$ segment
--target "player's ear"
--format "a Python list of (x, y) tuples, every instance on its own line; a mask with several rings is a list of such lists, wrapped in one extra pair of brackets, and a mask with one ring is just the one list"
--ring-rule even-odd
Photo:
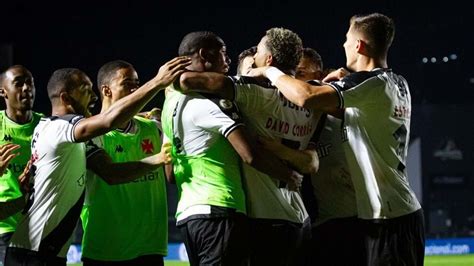
[(266, 66), (271, 66), (273, 61), (273, 56), (269, 53), (268, 53), (265, 60)]
[(202, 59), (200, 60), (204, 62), (208, 60), (208, 53), (206, 49), (202, 48), (200, 48), (198, 52), (199, 56), (199, 58)]
[(112, 96), (112, 92), (109, 86), (105, 85), (102, 85), (100, 89), (100, 93), (105, 97), (110, 97)]
[(367, 55), (368, 53), (367, 48), (368, 50), (368, 46), (367, 44), (364, 40), (360, 39), (358, 39), (357, 42), (356, 48), (356, 52), (363, 55)]
[(3, 87), (0, 87), (0, 96), (6, 99), (7, 99), (7, 96)]
[(60, 91), (59, 97), (61, 101), (62, 102), (66, 105), (70, 105), (72, 101), (71, 102), (71, 98), (67, 92), (63, 91), (61, 93)]
[(211, 69), (213, 65), (212, 64), (212, 55), (209, 50), (205, 49), (206, 48), (202, 48), (200, 49), (199, 50), (199, 56), (202, 63), (203, 61), (203, 63), (205, 70), (209, 70)]

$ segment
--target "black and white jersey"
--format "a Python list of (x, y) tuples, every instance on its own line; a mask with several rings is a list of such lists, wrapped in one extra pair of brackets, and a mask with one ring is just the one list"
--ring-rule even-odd
[(11, 240), (10, 246), (32, 250), (44, 254), (61, 257), (66, 257), (72, 234), (78, 220), (82, 207), (84, 196), (86, 165), (86, 153), (91, 154), (97, 151), (97, 146), (89, 145), (86, 152), (86, 143), (75, 143), (74, 128), (83, 117), (75, 115), (68, 115), (61, 117), (42, 118), (35, 129), (31, 145), (33, 162), (32, 167), (34, 172), (32, 176), (34, 186), (24, 215), (18, 224), (16, 231)]
[(317, 172), (311, 175), (311, 179), (313, 194), (317, 201), (318, 214), (312, 225), (319, 225), (329, 220), (339, 218), (353, 217), (357, 216), (357, 209), (355, 191), (353, 186), (349, 168), (346, 159), (344, 149), (342, 143), (346, 140), (342, 130), (342, 120), (329, 115), (327, 115), (317, 142), (316, 147), (319, 159), (319, 168)]
[(347, 159), (356, 192), (358, 212), (360, 218), (367, 219), (392, 218), (411, 213), (421, 208), (419, 203), (414, 193), (410, 188), (406, 174), (406, 159), (409, 140), (411, 103), (411, 98), (407, 82), (402, 76), (394, 74), (390, 69), (376, 69), (369, 72), (358, 72), (347, 76), (339, 81), (330, 84), (335, 88), (340, 98), (341, 108), (345, 108), (344, 123), (343, 129), (348, 138), (344, 145)]
[[(297, 106), (289, 101), (274, 87), (269, 84), (261, 83), (250, 77), (232, 77), (235, 88), (235, 100), (242, 114), (243, 119), (250, 132), (262, 136), (274, 139), (281, 139), (284, 144), (295, 149), (305, 149), (309, 142), (317, 126), (320, 113)], [(302, 223), (308, 218), (308, 214), (303, 204), (301, 197), (298, 192), (289, 191), (286, 187), (280, 188), (279, 182), (249, 166), (244, 165), (247, 198), (248, 206), (247, 210), (250, 217), (257, 218), (283, 220), (298, 223)]]

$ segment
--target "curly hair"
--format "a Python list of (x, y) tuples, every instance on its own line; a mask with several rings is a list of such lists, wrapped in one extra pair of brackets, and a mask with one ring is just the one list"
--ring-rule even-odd
[(292, 31), (288, 29), (282, 28), (272, 28), (266, 31), (266, 35), (267, 39), (266, 44), (267, 47), (271, 53), (274, 61), (273, 65), (283, 70), (289, 70), (294, 71), (296, 68), (301, 58), (303, 49), (303, 44), (301, 38), (297, 34)]

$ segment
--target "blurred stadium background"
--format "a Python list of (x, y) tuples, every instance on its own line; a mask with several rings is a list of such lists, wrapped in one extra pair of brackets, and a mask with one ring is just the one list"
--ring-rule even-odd
[[(231, 73), (235, 73), (236, 59), (239, 52), (257, 43), (267, 28), (277, 26), (286, 27), (300, 34), (306, 46), (314, 48), (322, 55), (325, 67), (336, 68), (345, 64), (342, 45), (350, 16), (357, 13), (382, 12), (395, 19), (397, 32), (389, 59), (389, 65), (407, 78), (411, 89), (413, 104), (410, 152), (408, 166), (410, 181), (422, 203), (425, 213), (427, 238), (426, 265), (474, 265), (474, 236), (474, 178), (473, 174), (474, 128), (473, 114), (474, 78), (473, 55), (474, 39), (472, 34), (474, 10), (460, 1), (451, 1), (442, 5), (420, 1), (415, 8), (412, 3), (400, 1), (347, 2), (342, 6), (336, 3), (280, 1), (240, 2), (232, 7), (211, 6), (198, 3), (188, 4), (157, 1), (101, 1), (47, 2), (11, 1), (2, 4), (4, 25), (0, 39), (0, 70), (12, 64), (23, 64), (33, 72), (37, 89), (36, 110), (49, 115), (50, 108), (45, 89), (48, 78), (54, 69), (73, 66), (82, 69), (94, 80), (98, 68), (108, 60), (123, 59), (134, 64), (142, 81), (149, 80), (156, 72), (158, 66), (175, 55), (181, 38), (188, 32), (196, 30), (212, 30), (226, 41), (229, 55), (233, 61)], [(170, 253), (168, 259), (179, 260), (181, 238), (174, 225), (176, 189), (169, 185), (169, 231)], [(161, 106), (164, 95), (159, 95), (146, 107)], [(70, 255), (72, 261), (78, 259), (80, 247), (74, 245)], [(74, 240), (75, 244), (80, 244), (81, 232), (79, 225)]]

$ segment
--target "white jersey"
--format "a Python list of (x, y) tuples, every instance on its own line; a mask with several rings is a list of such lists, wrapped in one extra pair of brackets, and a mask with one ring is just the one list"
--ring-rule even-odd
[[(10, 246), (36, 251), (42, 254), (60, 257), (66, 257), (71, 237), (78, 220), (82, 207), (84, 196), (86, 165), (86, 143), (75, 143), (74, 128), (83, 117), (76, 115), (68, 115), (61, 117), (42, 118), (34, 131), (32, 142), (33, 173), (32, 178), (34, 191), (26, 207), (26, 213), (19, 222), (16, 231), (11, 240)], [(90, 148), (89, 154), (95, 153), (96, 149)]]
[(316, 148), (319, 159), (319, 168), (317, 173), (311, 175), (311, 182), (314, 195), (317, 200), (318, 214), (312, 225), (319, 225), (331, 219), (351, 217), (357, 216), (357, 209), (355, 193), (342, 144), (344, 140), (345, 136), (342, 132), (342, 120), (327, 114), (318, 142), (317, 140)]
[[(257, 83), (255, 79), (248, 77), (232, 77), (235, 87), (235, 101), (242, 113), (243, 119), (250, 132), (273, 139), (282, 139), (282, 143), (292, 148), (301, 150), (306, 148), (317, 126), (318, 121), (321, 114), (298, 106), (289, 101), (274, 87), (267, 84)], [(283, 220), (298, 223), (302, 223), (309, 218), (301, 197), (298, 192), (290, 191), (285, 187), (280, 188), (279, 181), (270, 177), (247, 165), (244, 166), (245, 183), (249, 217), (253, 218)]]
[(419, 203), (414, 193), (410, 188), (406, 174), (406, 159), (409, 140), (411, 103), (411, 97), (406, 80), (400, 76), (387, 69), (377, 69), (370, 72), (357, 72), (331, 84), (339, 94), (341, 101), (341, 107), (345, 108), (344, 123), (348, 141), (344, 143), (346, 155), (356, 192), (358, 211), (359, 217), (365, 219), (393, 218), (411, 213), (421, 208)]

